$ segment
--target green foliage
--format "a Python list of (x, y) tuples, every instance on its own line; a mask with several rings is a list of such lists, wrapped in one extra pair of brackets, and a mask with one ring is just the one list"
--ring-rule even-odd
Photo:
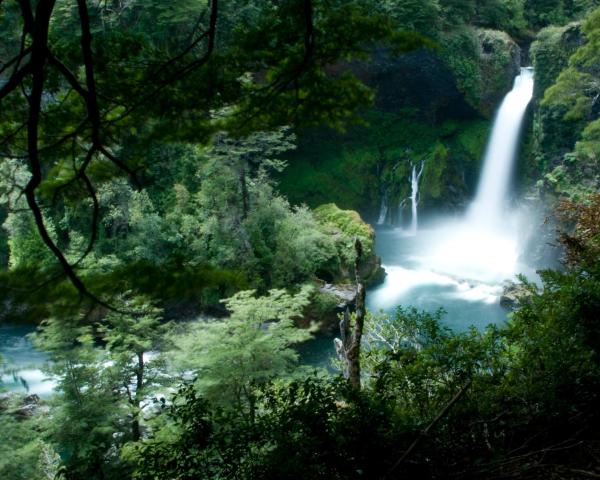
[(322, 271), (326, 280), (339, 282), (348, 281), (353, 282), (356, 274), (355, 269), (355, 261), (356, 255), (355, 244), (357, 238), (363, 246), (363, 257), (359, 266), (359, 275), (368, 284), (380, 281), (383, 275), (374, 247), (374, 230), (369, 224), (365, 223), (357, 212), (350, 210), (342, 210), (334, 204), (327, 204), (317, 207), (314, 211), (314, 216), (327, 236), (334, 239), (334, 247), (337, 253), (335, 257), (322, 267)]
[(91, 327), (78, 318), (50, 319), (42, 323), (41, 329), (34, 337), (34, 344), (48, 355), (50, 361), (45, 371), (57, 380), (56, 392), (50, 402), (52, 409), (52, 418), (48, 426), (48, 439), (60, 449), (69, 478), (101, 478), (119, 471), (119, 463), (113, 450), (114, 435), (120, 431), (119, 419), (124, 417), (123, 405), (116, 404), (108, 373), (103, 367), (101, 351), (95, 347), (93, 332)]
[(598, 5), (598, 0), (525, 0), (525, 17), (533, 28), (545, 27), (549, 25), (560, 25), (574, 19), (583, 17), (583, 16)]
[(111, 312), (106, 316), (105, 323), (98, 328), (98, 333), (103, 337), (111, 364), (105, 369), (115, 386), (119, 386), (117, 391), (125, 400), (128, 407), (127, 416), (131, 418), (131, 438), (136, 441), (141, 437), (140, 426), (143, 409), (156, 400), (154, 396), (159, 389), (169, 385), (172, 381), (168, 378), (166, 370), (166, 361), (161, 352), (167, 350), (169, 346), (166, 338), (170, 327), (160, 323), (162, 312), (140, 296), (123, 300), (121, 308), (132, 313)]
[(303, 308), (308, 304), (311, 288), (306, 286), (293, 296), (282, 290), (272, 290), (264, 297), (255, 297), (255, 291), (242, 291), (223, 302), (231, 315), (223, 321), (202, 321), (191, 327), (187, 333), (173, 338), (177, 349), (171, 356), (177, 368), (185, 372), (190, 371), (196, 376), (195, 385), (203, 395), (221, 405), (243, 410), (254, 401), (253, 387), (291, 373), (298, 362), (298, 354), (291, 347), (295, 344), (308, 340), (311, 336), (309, 330), (301, 330), (295, 327), (294, 320), (302, 315)]
[(526, 30), (528, 26), (525, 17), (525, 9), (524, 0), (487, 0), (478, 2), (477, 9), (477, 24), (486, 27), (508, 32), (512, 36), (517, 38), (526, 34)]
[(440, 6), (437, 0), (428, 0), (424, 1), (412, 0), (385, 0), (378, 3), (378, 7), (397, 21), (402, 28), (410, 31), (414, 31), (422, 33), (430, 37), (435, 38), (440, 27)]
[(47, 415), (41, 412), (28, 412), (24, 413), (17, 411), (23, 408), (22, 399), (17, 396), (4, 396), (0, 401), (0, 428), (3, 440), (0, 444), (0, 476), (7, 479), (22, 480), (34, 479), (45, 480), (61, 479), (58, 475), (58, 456), (51, 446), (43, 440), (44, 426)]
[[(136, 463), (136, 478), (159, 476), (250, 478), (320, 478), (324, 475), (342, 479), (377, 478), (389, 471), (397, 457), (393, 452), (403, 451), (448, 403), (451, 397), (469, 381), (467, 392), (437, 422), (434, 435), (423, 438), (419, 449), (412, 452), (410, 465), (401, 465), (397, 473), (446, 479), (449, 474), (480, 476), (506, 474), (525, 475), (532, 467), (539, 471), (576, 468), (580, 459), (600, 419), (595, 408), (600, 391), (597, 381), (600, 338), (594, 316), (600, 295), (598, 280), (572, 273), (544, 273), (544, 289), (528, 284), (529, 293), (505, 330), (490, 328), (485, 332), (472, 331), (457, 335), (439, 325), (440, 315), (400, 309), (393, 316), (369, 317), (367, 334), (368, 346), (363, 361), (371, 380), (361, 394), (349, 392), (343, 384), (309, 378), (289, 384), (278, 383), (255, 391), (254, 410), (223, 415), (189, 389), (183, 389), (170, 411), (176, 428), (158, 430), (154, 436), (130, 449), (130, 458)], [(567, 435), (571, 435), (569, 453), (539, 463), (538, 456)], [(514, 448), (521, 448), (521, 454), (514, 456)]]
[(334, 204), (327, 204), (319, 207), (314, 210), (314, 214), (318, 221), (327, 226), (335, 228), (344, 238), (339, 243), (345, 250), (339, 254), (346, 262), (353, 261), (355, 254), (353, 253), (354, 245), (354, 239), (357, 238), (361, 241), (364, 251), (367, 256), (373, 254), (374, 244), (374, 235), (372, 227), (363, 221), (357, 212), (349, 210), (341, 210)]
[[(153, 398), (159, 388), (163, 388), (171, 382), (165, 374), (166, 365), (158, 350), (166, 347), (166, 326), (159, 324), (161, 312), (139, 297), (123, 298), (120, 307), (132, 313), (110, 313), (101, 325), (92, 325), (87, 317), (51, 319), (43, 322), (39, 330), (33, 337), (35, 345), (48, 355), (49, 361), (44, 369), (57, 383), (55, 394), (49, 401), (52, 413), (47, 426), (47, 438), (61, 454), (68, 478), (110, 478), (123, 474), (125, 468), (118, 456), (118, 450), (125, 441), (140, 439), (143, 409), (156, 402)], [(97, 340), (101, 335), (105, 347), (100, 349)]]
[[(277, 478), (380, 478), (394, 468), (396, 475), (418, 478), (447, 478), (454, 475), (475, 478), (512, 475), (522, 477), (560, 471), (579, 471), (597, 446), (596, 434), (600, 421), (596, 405), (600, 396), (600, 331), (596, 319), (600, 301), (600, 283), (597, 254), (597, 197), (583, 210), (570, 206), (576, 223), (575, 238), (567, 244), (584, 262), (575, 261), (566, 272), (543, 271), (541, 286), (525, 281), (518, 309), (514, 311), (505, 327), (456, 334), (440, 324), (443, 312), (430, 313), (400, 308), (393, 314), (368, 315), (362, 357), (364, 379), (362, 392), (351, 391), (343, 381), (308, 377), (288, 383), (279, 381), (252, 390), (250, 408), (224, 411), (199, 397), (195, 388), (183, 387), (169, 411), (169, 418), (157, 424), (153, 436), (128, 448), (127, 457), (135, 466), (135, 479), (171, 477), (258, 479)], [(408, 463), (396, 464), (398, 451), (403, 452), (419, 437), (419, 448), (411, 451)], [(568, 451), (556, 450), (551, 459), (546, 453), (560, 444)], [(429, 435), (418, 435), (426, 427)]]
[(543, 65), (545, 61), (550, 61), (549, 55), (554, 51), (567, 47), (566, 52), (572, 53), (565, 67), (565, 52), (560, 53), (559, 60), (551, 69), (542, 70), (542, 82), (554, 82), (545, 91), (544, 97), (540, 104), (536, 136), (538, 156), (544, 176), (544, 185), (550, 191), (579, 200), (597, 188), (597, 180), (600, 175), (598, 164), (598, 149), (595, 122), (597, 115), (597, 100), (600, 89), (599, 77), (596, 66), (598, 61), (598, 44), (600, 37), (600, 10), (596, 9), (586, 19), (580, 28), (572, 26), (562, 29), (546, 29), (532, 48), (537, 64)]
[(458, 87), (472, 105), (477, 105), (481, 99), (482, 91), (482, 81), (477, 59), (479, 55), (479, 45), (476, 33), (473, 29), (464, 28), (449, 32), (443, 37), (443, 44), (442, 55), (445, 62), (452, 72), (456, 80)]
[[(280, 180), (279, 189), (294, 203), (305, 202), (313, 208), (325, 203), (333, 202), (341, 208), (360, 211), (364, 218), (376, 221), (381, 201), (381, 191), (386, 189), (389, 204), (394, 207), (410, 194), (410, 174), (411, 162), (419, 163), (425, 159), (425, 170), (420, 191), (421, 203), (425, 208), (446, 207), (460, 200), (457, 196), (457, 191), (464, 195), (475, 185), (478, 168), (488, 134), (489, 122), (480, 119), (466, 120), (449, 120), (440, 125), (431, 125), (409, 113), (395, 114), (373, 111), (364, 114), (369, 126), (354, 129), (346, 135), (338, 135), (326, 132), (309, 132), (300, 142), (297, 150), (289, 154), (289, 166), (278, 176)], [(428, 178), (428, 171), (433, 172), (444, 170), (445, 174), (436, 182)], [(445, 149), (447, 154), (440, 154)]]
[(537, 34), (536, 39), (531, 45), (530, 54), (535, 71), (534, 97), (537, 99), (543, 98), (544, 93), (556, 80), (561, 71), (567, 66), (569, 57), (577, 46), (577, 41), (574, 37), (578, 36), (579, 27), (575, 24), (563, 27), (548, 27), (543, 29)]

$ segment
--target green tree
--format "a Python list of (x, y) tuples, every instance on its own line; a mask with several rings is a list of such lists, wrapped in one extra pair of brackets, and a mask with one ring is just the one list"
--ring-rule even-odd
[(52, 414), (48, 427), (48, 439), (63, 455), (63, 461), (67, 471), (67, 478), (104, 478), (120, 470), (120, 463), (114, 447), (120, 445), (122, 428), (119, 423), (125, 416), (123, 405), (115, 401), (111, 383), (103, 364), (105, 360), (100, 349), (95, 345), (93, 329), (79, 318), (51, 319), (43, 322), (39, 330), (34, 337), (34, 344), (48, 354), (49, 362), (44, 370), (56, 381), (55, 393), (50, 402)]
[(89, 200), (88, 244), (82, 255), (90, 254), (96, 239), (101, 205), (96, 194), (99, 182), (123, 174), (139, 185), (140, 179), (136, 172), (147, 165), (147, 144), (160, 142), (189, 141), (205, 144), (213, 133), (224, 130), (240, 135), (290, 124), (305, 125), (324, 123), (341, 127), (357, 108), (372, 100), (373, 94), (351, 71), (331, 76), (326, 69), (340, 59), (365, 58), (375, 42), (386, 41), (401, 52), (425, 44), (419, 36), (398, 33), (390, 18), (370, 10), (370, 1), (293, 0), (261, 2), (202, 3), (180, 0), (173, 2), (152, 1), (148, 6), (137, 1), (124, 4), (44, 0), (36, 3), (27, 0), (12, 6), (0, 18), (0, 26), (8, 43), (4, 51), (0, 97), (3, 105), (0, 129), (7, 156), (20, 156), (27, 151), (27, 169), (31, 175), (23, 191), (40, 236), (76, 289), (87, 298), (99, 300), (78, 277), (77, 266), (66, 258), (63, 246), (50, 236), (42, 211), (46, 200), (59, 198), (71, 201)]
[(167, 337), (169, 326), (161, 323), (161, 310), (153, 306), (145, 299), (139, 297), (127, 298), (122, 303), (122, 310), (134, 312), (130, 314), (115, 312), (109, 313), (98, 331), (106, 345), (108, 362), (107, 373), (111, 378), (115, 391), (120, 393), (120, 403), (126, 403), (131, 427), (131, 440), (138, 441), (141, 435), (141, 422), (143, 410), (154, 403), (159, 403), (158, 394), (171, 383), (166, 368), (166, 361), (162, 353), (169, 348)]
[(223, 302), (231, 314), (227, 319), (216, 321), (202, 321), (190, 328), (189, 332), (173, 340), (178, 349), (172, 355), (175, 366), (183, 372), (190, 371), (197, 377), (195, 383), (203, 396), (224, 406), (241, 409), (253, 409), (254, 395), (253, 390), (254, 386), (266, 383), (275, 378), (291, 374), (298, 363), (298, 353), (291, 347), (312, 337), (310, 331), (294, 326), (294, 319), (301, 316), (303, 308), (308, 304), (311, 288), (303, 287), (297, 294), (291, 295), (282, 290), (272, 290), (264, 297), (255, 297), (255, 291), (242, 291)]

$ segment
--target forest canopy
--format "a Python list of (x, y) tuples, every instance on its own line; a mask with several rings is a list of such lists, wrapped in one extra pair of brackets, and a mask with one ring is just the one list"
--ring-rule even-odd
[[(5, 326), (29, 326), (33, 333), (18, 338), (42, 357), (40, 376), (50, 380), (51, 393), (43, 398), (9, 391), (12, 384), (30, 388), (21, 371), (0, 358), (0, 479), (191, 479), (594, 478), (600, 476), (600, 324), (600, 48), (600, 1), (591, 0), (0, 0), (0, 354)], [(455, 218), (468, 209), (495, 111), (520, 69), (532, 62), (536, 81), (519, 149), (523, 163), (515, 169), (515, 202), (537, 207), (548, 220), (528, 219), (537, 236), (527, 254), (542, 258), (551, 242), (552, 269), (541, 266), (532, 279), (520, 277), (502, 322), (460, 330), (449, 327), (444, 309), (421, 310), (409, 304), (378, 312), (367, 309), (369, 295), (397, 265), (382, 265), (377, 235), (397, 229), (403, 238), (417, 235), (416, 212)], [(305, 360), (310, 342), (327, 342), (333, 361), (316, 365)], [(414, 232), (403, 230), (411, 203)], [(469, 290), (471, 283), (453, 278), (444, 282)]]

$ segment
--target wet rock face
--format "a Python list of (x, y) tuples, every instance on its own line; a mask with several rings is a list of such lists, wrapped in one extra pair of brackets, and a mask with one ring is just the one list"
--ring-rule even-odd
[[(448, 54), (443, 47), (436, 49), (421, 49), (395, 57), (383, 49), (374, 52), (370, 62), (354, 62), (348, 66), (339, 66), (339, 69), (349, 68), (363, 81), (377, 90), (376, 107), (382, 111), (397, 112), (403, 109), (413, 109), (420, 112), (426, 120), (432, 123), (440, 123), (449, 118), (458, 119), (474, 118), (478, 116), (491, 117), (502, 98), (510, 89), (521, 65), (521, 49), (505, 32), (486, 29), (470, 30), (469, 37), (473, 43), (474, 51), (463, 54), (469, 61), (474, 60), (474, 83), (468, 91), (461, 90), (456, 74), (449, 66)], [(473, 60), (471, 53), (476, 56)]]

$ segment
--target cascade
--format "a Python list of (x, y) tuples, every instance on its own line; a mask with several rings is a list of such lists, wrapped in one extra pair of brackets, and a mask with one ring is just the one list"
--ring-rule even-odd
[(487, 146), (476, 196), (468, 212), (469, 219), (472, 223), (481, 224), (497, 223), (501, 221), (503, 212), (505, 208), (510, 184), (510, 178), (516, 158), (521, 128), (527, 107), (532, 97), (533, 91), (533, 70), (529, 68), (522, 68), (520, 74), (515, 79), (513, 88), (505, 97), (499, 109), (495, 118), (491, 135)]
[(513, 88), (505, 97), (495, 118), (484, 158), (483, 167), (475, 197), (463, 219), (456, 222), (449, 223), (438, 232), (442, 242), (429, 252), (428, 260), (436, 269), (457, 277), (485, 281), (500, 281), (513, 276), (516, 272), (518, 256), (518, 234), (514, 222), (514, 217), (506, 209), (510, 186), (511, 173), (517, 157), (520, 132), (526, 110), (533, 93), (533, 72), (531, 68), (522, 68), (520, 74), (516, 77)]
[(384, 225), (387, 217), (388, 210), (387, 199), (384, 191), (384, 194), (382, 195), (380, 209), (378, 218), (377, 223), (377, 225)]
[(410, 179), (411, 187), (411, 195), (410, 197), (412, 210), (411, 225), (410, 231), (413, 235), (417, 233), (418, 223), (418, 214), (417, 210), (418, 204), (418, 187), (420, 178), (423, 172), (424, 162), (422, 162), (419, 172), (417, 174), (416, 166), (414, 163), (412, 166), (412, 170)]
[(407, 198), (405, 198), (400, 200), (398, 205), (397, 220), (396, 224), (397, 224), (400, 229), (403, 224), (403, 212), (406, 205), (406, 202)]
[(511, 173), (517, 158), (520, 131), (533, 90), (533, 70), (524, 68), (515, 80), (513, 88), (503, 99), (493, 123), (484, 158), (476, 196), (463, 216), (447, 216), (429, 220), (429, 228), (419, 228), (417, 215), (419, 179), (424, 165), (413, 164), (410, 179), (412, 189), (411, 196), (404, 198), (403, 202), (412, 201), (413, 212), (412, 231), (382, 230), (378, 239), (378, 247), (387, 276), (383, 284), (375, 288), (367, 298), (367, 307), (373, 310), (384, 309), (391, 312), (400, 304), (413, 305), (421, 309), (434, 310), (442, 306), (448, 313), (448, 319), (454, 327), (467, 329), (472, 324), (483, 325), (505, 322), (506, 313), (500, 306), (498, 300), (503, 288), (503, 282), (519, 272), (531, 275), (535, 271), (520, 262), (520, 239), (527, 221), (517, 209), (508, 209)]

